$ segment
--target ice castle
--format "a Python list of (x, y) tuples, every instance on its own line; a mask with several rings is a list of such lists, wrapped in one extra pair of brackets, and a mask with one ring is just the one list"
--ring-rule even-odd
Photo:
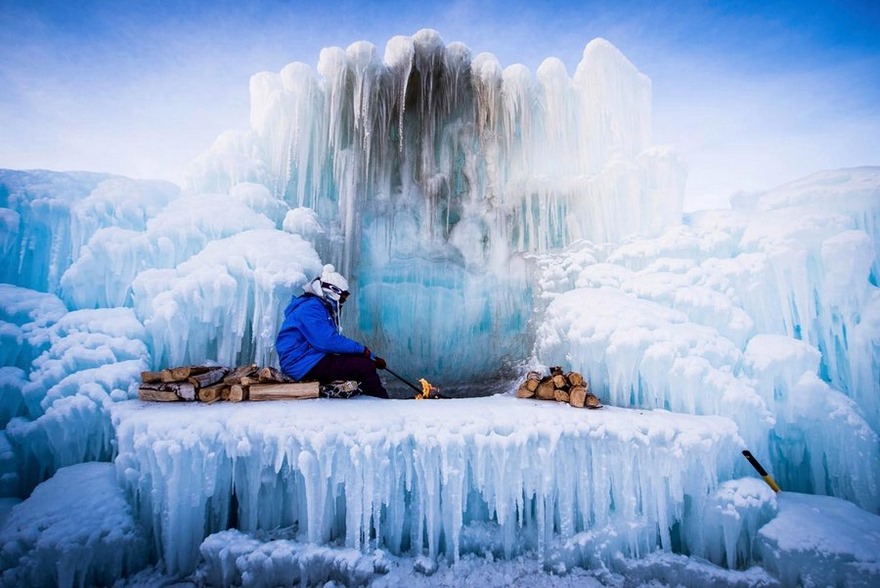
[[(533, 73), (424, 30), (389, 40), (383, 57), (366, 41), (322, 51), (316, 70), (300, 62), (251, 78), (251, 129), (224, 133), (192, 166), (186, 186), (84, 173), (0, 170), (0, 338), (2, 342), (0, 468), (4, 518), (0, 539), (4, 583), (101, 584), (156, 562), (169, 573), (199, 572), (208, 584), (272, 585), (279, 578), (359, 584), (388, 572), (388, 558), (412, 556), (428, 576), (437, 562), (477, 553), (504, 561), (532, 553), (553, 573), (599, 567), (635, 576), (658, 553), (710, 561), (700, 577), (749, 584), (751, 566), (763, 568), (760, 582), (865, 582), (880, 579), (880, 562), (860, 552), (833, 565), (783, 544), (793, 519), (813, 504), (796, 494), (784, 505), (739, 456), (746, 446), (766, 464), (786, 491), (831, 497), (846, 521), (863, 521), (867, 538), (880, 529), (880, 167), (825, 171), (764, 192), (733, 196), (730, 209), (682, 213), (687, 167), (672, 147), (651, 144), (651, 83), (608, 41), (591, 40), (571, 77), (561, 61), (550, 57)], [(147, 405), (135, 399), (141, 370), (197, 363), (276, 365), (273, 342), (285, 303), (328, 261), (350, 277), (353, 295), (344, 316), (345, 334), (368, 343), (395, 370), (426, 377), (460, 399), (424, 403), (365, 399), (241, 405)], [(582, 372), (608, 407), (595, 413), (516, 399), (509, 392), (527, 369), (558, 364)], [(77, 518), (53, 510), (63, 480), (86, 480), (112, 497), (113, 513), (92, 515), (93, 534), (65, 540)], [(56, 553), (90, 553), (47, 567)], [(112, 477), (91, 462), (113, 462)], [(259, 535), (289, 529), (285, 539)]]

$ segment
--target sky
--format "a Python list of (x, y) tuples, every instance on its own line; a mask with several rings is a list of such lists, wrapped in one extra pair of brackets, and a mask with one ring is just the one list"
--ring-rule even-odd
[(880, 4), (877, 0), (724, 2), (675, 1), (553, 2), (510, 0), (454, 0), (436, 3), (266, 0), (167, 1), (161, 0), (0, 0), (0, 168), (98, 171), (182, 183), (188, 163), (207, 150), (222, 131), (249, 128), (248, 80), (256, 72), (275, 71), (296, 60), (315, 67), (322, 48), (367, 40), (382, 54), (389, 38), (435, 28), (446, 43), (463, 42), (473, 53), (492, 52), (504, 67), (521, 62), (534, 72), (548, 56), (561, 59), (572, 76), (589, 40), (607, 38), (653, 83), (653, 144), (673, 144), (689, 166), (685, 209), (725, 207), (732, 192), (768, 189), (821, 170), (880, 164)]

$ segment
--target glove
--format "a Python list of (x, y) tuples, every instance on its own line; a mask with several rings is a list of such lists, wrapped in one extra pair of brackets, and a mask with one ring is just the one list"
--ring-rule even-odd
[(364, 348), (364, 355), (373, 361), (377, 369), (385, 369), (387, 364), (386, 364), (385, 360), (379, 357), (373, 355), (370, 349), (366, 345)]

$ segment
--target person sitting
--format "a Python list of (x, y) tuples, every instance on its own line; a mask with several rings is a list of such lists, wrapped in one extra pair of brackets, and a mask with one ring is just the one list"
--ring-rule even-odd
[(347, 279), (335, 271), (334, 265), (326, 264), (321, 274), (304, 287), (304, 294), (293, 297), (284, 312), (285, 317), (276, 339), (276, 347), (282, 372), (297, 380), (316, 380), (322, 385), (341, 380), (357, 380), (364, 394), (381, 398), (390, 398), (378, 375), (377, 369), (385, 369), (385, 360), (374, 356), (368, 347), (342, 335), (340, 325), (340, 311), (349, 295)]

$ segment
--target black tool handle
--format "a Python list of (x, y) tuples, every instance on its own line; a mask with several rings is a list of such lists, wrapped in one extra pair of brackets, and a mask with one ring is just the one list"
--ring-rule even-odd
[(401, 376), (397, 374), (386, 366), (385, 370), (398, 379), (416, 391), (417, 393), (422, 394), (423, 390)]
[(766, 471), (753, 455), (751, 454), (749, 450), (743, 450), (742, 453), (749, 462), (754, 468), (762, 477), (768, 475)]
[(767, 472), (750, 452), (749, 450), (743, 450), (742, 453), (748, 461), (770, 487), (777, 493), (781, 491), (780, 488), (773, 478)]

